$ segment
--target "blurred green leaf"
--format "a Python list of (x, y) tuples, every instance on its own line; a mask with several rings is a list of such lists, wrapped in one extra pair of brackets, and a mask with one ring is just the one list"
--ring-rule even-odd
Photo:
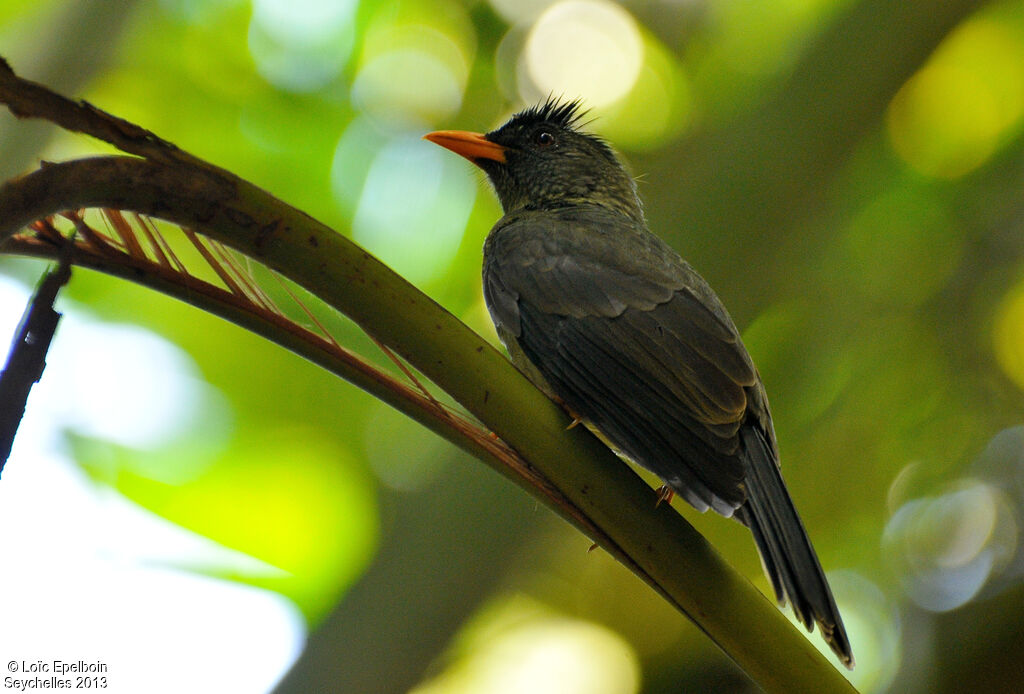
[[(325, 438), (319, 430), (286, 425), (261, 431), (250, 431), (231, 448), (214, 457), (190, 479), (180, 484), (169, 484), (135, 472), (131, 452), (94, 444), (77, 446), (79, 462), (92, 477), (110, 485), (131, 500), (181, 526), (262, 561), (281, 571), (280, 575), (229, 574), (234, 580), (275, 590), (293, 599), (314, 625), (322, 619), (339, 595), (363, 572), (375, 552), (378, 529), (374, 485), (365, 473), (357, 469), (346, 452)], [(170, 448), (164, 455), (189, 455), (188, 444)], [(217, 567), (184, 567), (220, 575)]]

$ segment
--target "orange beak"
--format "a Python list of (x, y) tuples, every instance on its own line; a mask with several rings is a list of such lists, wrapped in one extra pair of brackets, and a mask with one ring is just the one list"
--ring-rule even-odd
[(502, 163), (506, 161), (505, 152), (506, 148), (490, 141), (483, 134), (465, 131), (450, 131), (437, 131), (426, 134), (423, 138), (450, 150), (464, 157), (475, 164), (479, 159), (488, 159)]

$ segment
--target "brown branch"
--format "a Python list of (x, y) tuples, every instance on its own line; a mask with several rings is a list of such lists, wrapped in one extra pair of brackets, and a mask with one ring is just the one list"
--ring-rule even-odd
[(202, 161), (178, 149), (175, 145), (136, 125), (99, 109), (85, 101), (73, 101), (53, 92), (44, 86), (17, 76), (6, 61), (0, 56), (0, 102), (6, 103), (13, 114), (20, 118), (39, 118), (47, 120), (69, 131), (87, 134), (102, 140), (125, 152), (165, 162), (182, 161), (197, 163)]

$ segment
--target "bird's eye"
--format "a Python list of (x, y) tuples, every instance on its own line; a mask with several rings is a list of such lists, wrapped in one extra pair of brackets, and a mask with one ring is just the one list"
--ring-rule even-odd
[(545, 130), (541, 130), (534, 135), (534, 140), (536, 144), (542, 147), (549, 147), (555, 143), (555, 136), (550, 132)]

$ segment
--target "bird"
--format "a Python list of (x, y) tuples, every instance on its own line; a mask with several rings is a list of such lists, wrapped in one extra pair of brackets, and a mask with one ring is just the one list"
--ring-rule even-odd
[(850, 642), (825, 574), (781, 475), (778, 447), (765, 387), (730, 315), (708, 283), (669, 245), (649, 230), (635, 182), (609, 144), (581, 124), (585, 112), (580, 101), (549, 97), (485, 134), (458, 130), (434, 131), (423, 137), (467, 159), (485, 172), (505, 213), (487, 236), (483, 251), (483, 296), (497, 332), (513, 363), (542, 391), (565, 406), (576, 420), (582, 421), (623, 457), (656, 474), (669, 489), (702, 513), (710, 509), (748, 526), (778, 602), (789, 602), (798, 620), (811, 632), (815, 624), (842, 664), (852, 670), (854, 663)]

